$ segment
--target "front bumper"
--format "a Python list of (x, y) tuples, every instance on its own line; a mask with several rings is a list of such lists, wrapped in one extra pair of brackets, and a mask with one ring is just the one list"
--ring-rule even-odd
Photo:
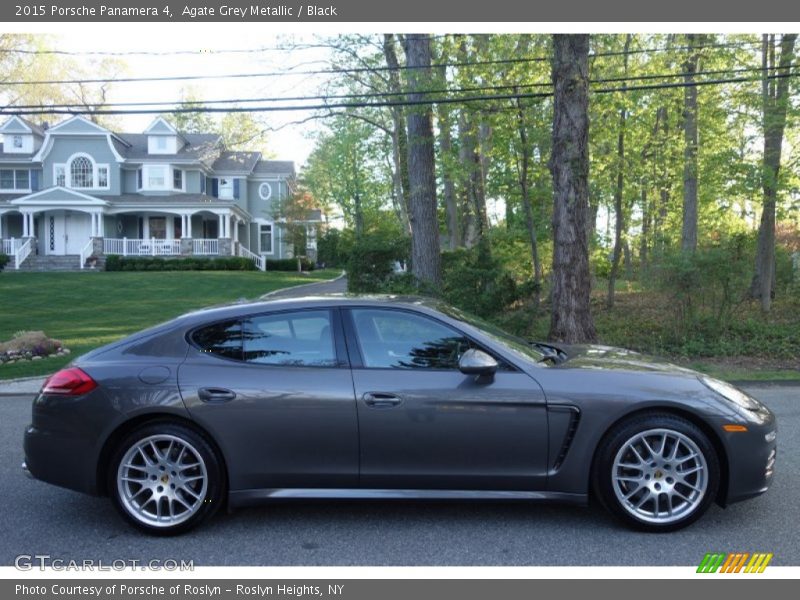
[(774, 415), (765, 408), (746, 424), (747, 432), (725, 433), (724, 442), (727, 450), (728, 466), (728, 479), (727, 494), (721, 503), (730, 504), (751, 498), (766, 492), (773, 480), (777, 455), (776, 424)]

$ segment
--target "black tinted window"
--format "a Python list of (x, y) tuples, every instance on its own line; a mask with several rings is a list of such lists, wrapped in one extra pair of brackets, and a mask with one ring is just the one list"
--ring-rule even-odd
[(331, 326), (330, 312), (326, 310), (311, 310), (254, 317), (245, 323), (244, 340), (244, 360), (254, 363), (274, 365), (328, 367), (337, 365)]
[(240, 321), (229, 321), (214, 324), (198, 330), (192, 336), (194, 343), (204, 352), (228, 358), (242, 360), (242, 327)]
[(402, 311), (358, 309), (351, 311), (365, 367), (374, 368), (437, 369), (457, 369), (460, 356), (470, 345), (469, 340), (455, 330), (433, 319)]

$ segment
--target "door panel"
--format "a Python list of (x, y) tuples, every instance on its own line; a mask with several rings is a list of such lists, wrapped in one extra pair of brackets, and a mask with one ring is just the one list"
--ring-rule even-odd
[[(219, 324), (216, 331), (194, 338), (206, 348), (205, 353), (193, 347), (179, 371), (180, 390), (190, 414), (214, 436), (225, 454), (232, 490), (293, 487), (358, 487), (358, 423), (350, 369), (345, 366), (303, 366), (305, 360), (327, 365), (328, 352), (319, 352), (310, 358), (298, 358), (290, 344), (277, 326), (258, 325), (247, 321), (237, 325)], [(338, 321), (325, 330), (316, 319), (311, 327), (292, 326), (292, 334), (297, 336), (299, 352), (308, 357), (308, 338), (316, 334), (319, 348), (329, 348), (331, 331), (337, 329)], [(296, 366), (277, 364), (278, 357), (287, 353)], [(237, 335), (247, 338), (243, 349)], [(273, 344), (269, 335), (278, 339)]]
[(368, 488), (476, 489), (493, 490), (537, 490), (545, 488), (547, 473), (548, 431), (545, 397), (539, 385), (528, 375), (503, 364), (492, 379), (463, 375), (457, 368), (458, 356), (473, 343), (460, 332), (427, 316), (391, 309), (354, 309), (348, 313), (348, 345), (354, 365), (353, 380), (357, 400), (360, 436), (361, 486)]
[[(498, 372), (492, 383), (481, 383), (474, 377), (452, 372), (410, 370), (354, 369), (353, 377), (357, 399), (361, 446), (361, 486), (369, 488), (395, 488), (526, 490), (544, 489), (546, 481), (547, 439), (547, 418), (544, 397), (537, 384), (525, 373)], [(375, 403), (374, 399), (383, 395), (393, 398), (385, 404)]]

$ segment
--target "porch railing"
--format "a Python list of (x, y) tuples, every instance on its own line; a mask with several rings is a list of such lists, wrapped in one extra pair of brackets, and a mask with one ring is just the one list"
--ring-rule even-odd
[(22, 239), (9, 238), (11, 239), (6, 239), (0, 240), (0, 253), (2, 253), (9, 256), (13, 255), (22, 244)]
[(33, 246), (32, 239), (27, 239), (24, 243), (20, 245), (14, 253), (14, 265), (15, 269), (19, 269), (21, 264), (26, 260), (33, 250)]
[(86, 245), (81, 249), (80, 254), (80, 268), (84, 270), (87, 259), (92, 255), (93, 251), (93, 240), (90, 239)]
[(245, 248), (240, 244), (238, 247), (238, 256), (246, 258), (251, 259), (259, 270), (264, 271), (266, 270), (266, 263), (264, 257), (254, 253)]
[(192, 253), (195, 255), (219, 255), (219, 243), (218, 239), (192, 239)]
[(104, 254), (115, 254), (125, 256), (176, 256), (181, 254), (181, 247), (180, 240), (176, 239), (158, 239), (154, 238), (146, 239), (135, 239), (125, 238), (119, 239), (109, 238), (105, 238), (103, 242)]

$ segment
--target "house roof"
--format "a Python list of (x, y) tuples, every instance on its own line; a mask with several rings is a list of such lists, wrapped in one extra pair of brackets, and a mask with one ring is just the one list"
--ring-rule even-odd
[(226, 151), (221, 153), (217, 159), (213, 162), (212, 169), (216, 172), (239, 172), (250, 173), (261, 157), (261, 152), (230, 151)]
[(259, 160), (255, 165), (253, 169), (253, 174), (265, 175), (288, 174), (295, 175), (295, 167), (293, 161), (267, 160)]
[[(219, 154), (219, 145), (221, 141), (221, 136), (217, 134), (181, 134), (187, 143), (181, 147), (175, 155), (163, 156), (158, 154), (158, 158), (194, 159), (210, 164)], [(122, 156), (129, 159), (141, 159), (154, 158), (154, 155), (148, 153), (148, 135), (137, 133), (119, 133), (115, 134), (128, 145), (122, 144), (115, 140), (115, 147)]]
[(44, 128), (36, 124), (29, 120), (22, 117), (17, 117), (22, 121), (30, 128), (33, 134), (43, 138), (45, 134)]
[(0, 142), (0, 159), (20, 159), (20, 162), (26, 162), (32, 157), (34, 153), (6, 153), (4, 150), (4, 144)]
[(150, 195), (134, 194), (128, 193), (119, 195), (97, 195), (96, 197), (108, 202), (112, 205), (144, 205), (163, 204), (168, 207), (183, 206), (194, 206), (201, 205), (211, 207), (227, 207), (235, 204), (235, 200), (228, 200), (216, 198), (205, 194), (184, 194)]

